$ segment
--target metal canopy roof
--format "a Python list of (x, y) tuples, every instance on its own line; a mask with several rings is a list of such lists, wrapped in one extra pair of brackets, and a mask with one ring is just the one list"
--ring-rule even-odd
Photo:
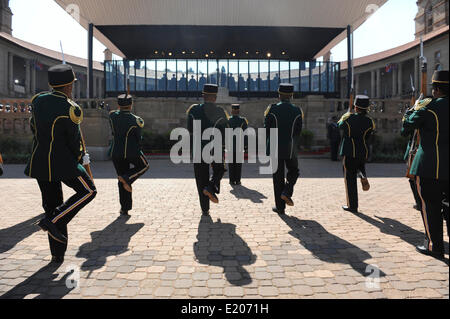
[[(356, 29), (380, 6), (388, 0), (206, 0), (54, 0), (75, 18), (86, 30), (91, 22), (95, 25), (94, 36), (116, 54), (132, 59), (153, 57), (156, 50), (159, 54), (173, 52), (172, 58), (184, 51), (195, 52), (196, 58), (211, 51), (215, 53), (210, 57), (227, 58), (228, 51), (235, 52), (238, 58), (247, 52), (256, 54), (257, 50), (260, 54), (271, 52), (273, 58), (286, 58), (308, 60), (320, 57), (346, 37), (345, 28), (349, 25)], [(284, 50), (286, 56), (280, 56)]]

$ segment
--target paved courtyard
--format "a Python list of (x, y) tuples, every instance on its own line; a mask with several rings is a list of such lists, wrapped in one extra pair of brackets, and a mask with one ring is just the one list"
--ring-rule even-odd
[[(449, 298), (449, 269), (446, 263), (417, 253), (414, 246), (423, 240), (423, 227), (420, 214), (412, 208), (413, 200), (407, 180), (403, 178), (404, 164), (369, 164), (368, 169), (372, 189), (366, 193), (360, 192), (360, 214), (353, 214), (339, 209), (346, 200), (341, 165), (324, 159), (301, 159), (302, 175), (293, 198), (297, 206), (287, 210), (287, 215), (281, 217), (271, 211), (274, 202), (271, 178), (257, 176), (257, 165), (245, 166), (243, 185), (232, 188), (224, 178), (219, 205), (212, 206), (211, 217), (201, 217), (191, 165), (173, 165), (167, 160), (150, 160), (151, 170), (134, 187), (134, 209), (130, 218), (118, 218), (119, 209), (117, 183), (111, 162), (95, 163), (93, 167), (98, 194), (95, 200), (77, 215), (69, 226), (69, 246), (64, 264), (58, 267), (47, 267), (50, 257), (47, 235), (32, 225), (42, 213), (40, 194), (36, 182), (23, 176), (23, 165), (6, 165), (6, 175), (0, 179), (0, 298), (338, 298)], [(79, 276), (78, 286), (74, 288), (73, 280)], [(65, 199), (71, 191), (65, 188)], [(448, 261), (448, 242), (445, 255)]]

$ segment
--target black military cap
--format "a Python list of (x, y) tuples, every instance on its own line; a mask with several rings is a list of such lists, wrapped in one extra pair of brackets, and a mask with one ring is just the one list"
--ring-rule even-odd
[(362, 95), (357, 95), (355, 99), (354, 105), (360, 109), (368, 109), (370, 105), (370, 100), (368, 96)]
[(132, 97), (132, 96), (127, 94), (123, 94), (119, 96), (118, 97), (118, 105), (121, 107), (126, 107), (131, 106), (133, 102)]
[(294, 85), (287, 83), (281, 83), (279, 86), (279, 90), (277, 91), (281, 94), (292, 94), (294, 91)]
[(240, 108), (240, 104), (232, 104), (232, 109), (237, 110), (241, 109)]
[(449, 71), (447, 70), (445, 70), (440, 71), (435, 71), (432, 78), (432, 83), (447, 84), (449, 84)]
[(218, 85), (212, 84), (205, 84), (203, 90), (203, 94), (217, 94), (218, 92)]
[(71, 66), (65, 64), (61, 64), (51, 67), (48, 71), (49, 85), (55, 88), (66, 86), (71, 84), (75, 82), (76, 78), (73, 70)]

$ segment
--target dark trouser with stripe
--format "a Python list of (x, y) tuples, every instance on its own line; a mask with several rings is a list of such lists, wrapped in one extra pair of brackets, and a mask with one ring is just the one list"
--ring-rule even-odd
[(238, 183), (241, 181), (242, 169), (242, 164), (238, 163), (230, 163), (229, 166), (229, 175), (230, 183)]
[[(40, 181), (38, 179), (38, 184), (41, 191), (42, 199), (42, 205), (44, 209), (46, 218), (53, 219), (54, 215), (55, 209), (63, 204), (63, 197), (62, 184), (60, 181), (56, 182)], [(49, 243), (52, 256), (64, 256), (67, 249), (67, 244), (68, 243), (64, 244), (55, 240), (48, 234)], [(67, 225), (58, 225), (59, 231), (68, 238)]]
[(415, 178), (413, 179), (409, 179), (410, 186), (415, 200), (415, 202), (419, 209), (421, 209), (422, 205), (421, 199), (419, 194), (417, 190), (417, 183)]
[[(67, 225), (76, 215), (79, 211), (95, 198), (97, 193), (94, 185), (88, 174), (83, 175), (70, 180), (63, 180), (62, 183), (73, 189), (76, 193), (63, 204), (63, 195), (61, 181), (50, 182), (46, 181), (37, 181), (41, 190), (44, 209), (47, 217), (53, 222), (63, 235), (65, 235), (68, 239)], [(55, 240), (49, 236), (50, 249), (53, 256), (64, 256), (65, 252), (67, 248), (67, 244), (63, 244)]]
[(365, 159), (348, 157), (346, 156), (343, 161), (344, 161), (343, 168), (344, 166), (344, 176), (346, 188), (347, 204), (349, 208), (357, 210), (358, 208), (358, 194), (357, 181), (358, 173), (360, 173), (365, 177), (367, 176), (365, 166)]
[[(286, 207), (286, 202), (280, 197), (284, 191), (289, 197), (292, 197), (294, 191), (294, 187), (297, 181), (300, 174), (299, 171), (298, 158), (286, 159), (278, 158), (278, 168), (277, 172), (273, 175), (273, 179), (275, 199), (277, 210), (284, 211)], [(285, 175), (285, 166), (287, 170), (286, 178)]]
[[(129, 158), (125, 159), (121, 158), (117, 159), (113, 158), (113, 162), (118, 176), (122, 176), (127, 182), (130, 186), (149, 169), (149, 165), (147, 161), (143, 155), (135, 158)], [(127, 211), (132, 210), (132, 193), (125, 190), (122, 183), (118, 182), (120, 202), (122, 210)], [(134, 168), (130, 168), (132, 164)]]
[(444, 253), (443, 230), (443, 219), (446, 219), (447, 228), (447, 232), (450, 233), (449, 226), (449, 181), (444, 181), (440, 180), (417, 177), (417, 189), (422, 201), (422, 215), (425, 227), (426, 239), (425, 246), (431, 251), (438, 253)]
[[(210, 202), (209, 197), (204, 195), (203, 191), (205, 187), (210, 186), (218, 195), (220, 192), (220, 183), (222, 179), (225, 172), (225, 167), (223, 163), (214, 163), (210, 164), (204, 163), (194, 164), (194, 170), (201, 208), (203, 212), (208, 212), (210, 208)], [(210, 166), (212, 166), (213, 174), (210, 179)]]

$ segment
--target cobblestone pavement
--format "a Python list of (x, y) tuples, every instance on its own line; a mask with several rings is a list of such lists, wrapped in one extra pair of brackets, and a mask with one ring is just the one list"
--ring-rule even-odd
[[(40, 194), (36, 182), (22, 177), (23, 166), (6, 166), (7, 175), (0, 180), (0, 298), (338, 298), (449, 298), (449, 269), (446, 263), (417, 253), (414, 246), (423, 240), (423, 227), (420, 214), (412, 208), (413, 200), (407, 180), (402, 178), (404, 165), (369, 165), (368, 170), (372, 187), (366, 194), (360, 190), (360, 214), (353, 214), (339, 209), (345, 202), (345, 191), (340, 164), (321, 160), (301, 160), (303, 176), (299, 181), (293, 198), (297, 206), (287, 210), (287, 215), (281, 217), (271, 211), (274, 202), (271, 178), (257, 178), (255, 166), (247, 166), (243, 186), (233, 188), (223, 179), (219, 205), (212, 206), (211, 217), (201, 217), (192, 166), (175, 166), (167, 161), (151, 161), (151, 171), (134, 185), (134, 208), (129, 219), (117, 218), (119, 209), (117, 183), (111, 171), (112, 163), (97, 163), (93, 167), (98, 194), (95, 200), (78, 214), (69, 226), (69, 247), (64, 264), (58, 267), (47, 267), (50, 256), (46, 234), (32, 225), (42, 211)], [(79, 285), (73, 289), (73, 280), (80, 276)], [(71, 191), (65, 188), (65, 199)]]

